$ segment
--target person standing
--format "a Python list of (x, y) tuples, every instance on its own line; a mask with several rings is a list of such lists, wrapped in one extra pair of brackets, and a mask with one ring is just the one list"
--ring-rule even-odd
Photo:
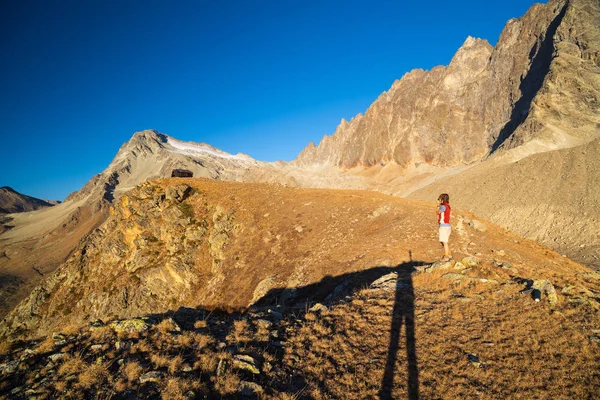
[(451, 208), (449, 202), (449, 195), (443, 192), (438, 198), (438, 213), (439, 235), (439, 240), (444, 250), (444, 255), (441, 261), (448, 261), (452, 259), (449, 247), (449, 237), (451, 233), (451, 227), (450, 220)]

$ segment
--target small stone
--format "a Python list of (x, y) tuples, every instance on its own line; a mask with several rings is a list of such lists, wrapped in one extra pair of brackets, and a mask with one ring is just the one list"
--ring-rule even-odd
[(120, 351), (124, 351), (130, 349), (132, 345), (132, 343), (128, 341), (117, 341), (115, 344), (115, 346), (116, 350)]
[(224, 358), (220, 359), (217, 368), (217, 376), (220, 376), (224, 375), (226, 371), (228, 366), (228, 363)]
[(224, 342), (219, 342), (217, 346), (219, 348), (217, 349), (222, 349), (226, 347), (228, 345)]
[(476, 220), (471, 220), (468, 222), (468, 226), (480, 232), (484, 232), (487, 231), (487, 227), (483, 222)]
[(20, 361), (14, 360), (16, 361), (12, 361), (2, 364), (0, 364), (0, 371), (4, 374), (10, 374), (14, 373), (17, 369), (19, 365)]
[(308, 310), (314, 313), (318, 313), (327, 312), (328, 310), (328, 308), (322, 304), (321, 303), (317, 303)]
[(94, 352), (97, 352), (102, 350), (104, 345), (102, 344), (98, 344), (90, 346), (90, 350)]
[(12, 395), (16, 395), (20, 393), (24, 390), (24, 387), (22, 386), (20, 386), (15, 388), (10, 392)]
[(253, 374), (260, 374), (260, 370), (256, 367), (256, 361), (253, 357), (246, 355), (234, 355), (233, 367), (238, 369), (247, 371)]
[(483, 365), (479, 359), (476, 355), (477, 354), (468, 354), (468, 359), (471, 363), (473, 365), (478, 368), (482, 367)]
[(96, 327), (96, 328), (104, 326), (104, 322), (100, 319), (98, 319), (90, 323), (91, 328), (92, 327)]
[(182, 364), (181, 370), (184, 372), (192, 372), (193, 370), (193, 368), (188, 364), (184, 364), (183, 366)]
[(392, 272), (381, 277), (371, 283), (370, 288), (375, 289), (390, 289), (394, 288), (398, 278), (398, 274), (394, 272)]
[(496, 250), (495, 253), (496, 254), (499, 256), (505, 256), (505, 251), (503, 250)]
[(241, 381), (239, 385), (239, 393), (241, 396), (248, 397), (255, 397), (264, 392), (263, 387), (253, 382), (243, 381)]
[(472, 268), (477, 266), (478, 264), (478, 260), (476, 257), (470, 256), (471, 257), (466, 257), (461, 260), (461, 263), (465, 266), (469, 268)]
[(276, 320), (281, 320), (283, 317), (281, 313), (270, 309), (269, 308), (268, 313)]
[(139, 382), (143, 384), (149, 382), (156, 382), (156, 383), (160, 382), (163, 377), (162, 373), (158, 371), (151, 371), (139, 377)]
[(56, 363), (64, 358), (67, 355), (64, 353), (55, 353), (57, 354), (50, 355), (48, 358), (54, 363)]
[(172, 331), (175, 332), (181, 332), (181, 329), (179, 325), (171, 318), (167, 318), (166, 321), (168, 321), (172, 328)]
[(425, 272), (430, 273), (434, 271), (435, 270), (440, 270), (452, 268), (455, 264), (455, 260), (450, 260), (448, 261), (438, 261), (425, 268)]
[(466, 269), (465, 265), (464, 265), (460, 262), (456, 262), (453, 268), (456, 270), (462, 270)]
[(270, 321), (263, 319), (259, 319), (255, 321), (256, 325), (262, 328), (266, 329), (270, 329), (273, 325), (274, 324)]

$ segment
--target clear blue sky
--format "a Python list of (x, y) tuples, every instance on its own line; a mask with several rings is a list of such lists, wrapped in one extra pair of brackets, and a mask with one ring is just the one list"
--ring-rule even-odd
[(364, 112), (376, 97), (409, 70), (447, 64), (468, 35), (484, 38), (495, 44), (506, 20), (523, 15), (534, 1), (444, 1), (410, 2), (393, 1), (261, 0), (187, 1), (117, 0), (0, 0), (0, 129), (0, 186), (10, 186), (25, 194), (47, 199), (62, 199), (108, 166), (120, 146), (138, 130), (155, 129), (184, 141), (205, 142), (231, 153), (244, 152), (261, 161), (292, 160), (309, 141), (319, 142), (323, 135), (333, 133), (340, 120)]

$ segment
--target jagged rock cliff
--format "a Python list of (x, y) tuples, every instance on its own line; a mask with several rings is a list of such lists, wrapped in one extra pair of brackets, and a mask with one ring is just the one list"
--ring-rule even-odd
[(406, 169), (420, 162), (445, 167), (478, 161), (501, 147), (511, 148), (537, 138), (541, 145), (553, 148), (570, 146), (590, 140), (598, 135), (600, 87), (599, 82), (600, 44), (597, 2), (588, 0), (559, 1), (554, 0), (545, 5), (535, 4), (522, 18), (510, 20), (506, 25), (495, 48), (484, 40), (468, 38), (447, 67), (435, 67), (431, 71), (415, 70), (408, 73), (375, 101), (364, 115), (360, 114), (349, 122), (343, 120), (332, 136), (325, 136), (317, 147), (310, 143), (294, 162), (300, 166), (333, 165), (347, 168), (394, 162)]

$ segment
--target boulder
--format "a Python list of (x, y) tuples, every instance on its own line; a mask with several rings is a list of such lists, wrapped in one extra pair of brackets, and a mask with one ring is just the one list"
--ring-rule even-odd
[(318, 313), (327, 312), (328, 310), (328, 308), (322, 304), (321, 303), (317, 303), (308, 310), (314, 313)]
[(0, 364), (0, 371), (1, 373), (6, 375), (14, 373), (17, 369), (19, 365), (19, 360), (14, 360), (16, 361), (12, 361), (2, 364)]
[(461, 260), (461, 263), (468, 268), (472, 268), (477, 266), (479, 261), (476, 257), (472, 256), (468, 256), (470, 257), (466, 257)]
[(476, 220), (471, 220), (467, 222), (468, 226), (480, 232), (485, 232), (487, 231), (487, 227), (483, 222)]
[(139, 318), (132, 319), (112, 322), (109, 326), (117, 333), (140, 333), (148, 330), (150, 326), (146, 320)]
[(67, 355), (64, 353), (55, 353), (57, 354), (53, 354), (48, 357), (53, 363), (56, 363), (64, 358)]
[(256, 360), (252, 357), (248, 355), (243, 355), (239, 354), (234, 356), (233, 363), (233, 367), (240, 370), (244, 370), (249, 372), (253, 374), (260, 374), (260, 370), (258, 369)]
[(243, 397), (256, 397), (263, 393), (264, 392), (263, 387), (253, 382), (243, 381), (241, 381), (239, 385), (239, 395)]
[(453, 268), (456, 262), (452, 259), (448, 261), (438, 261), (425, 268), (425, 272), (430, 273), (436, 270), (443, 270)]
[(186, 199), (192, 193), (192, 189), (189, 185), (183, 184), (177, 186), (166, 188), (165, 198), (168, 200), (179, 203)]
[(161, 381), (163, 377), (163, 373), (162, 373), (158, 371), (151, 371), (139, 377), (139, 382), (143, 384), (149, 382), (155, 382), (157, 383)]

